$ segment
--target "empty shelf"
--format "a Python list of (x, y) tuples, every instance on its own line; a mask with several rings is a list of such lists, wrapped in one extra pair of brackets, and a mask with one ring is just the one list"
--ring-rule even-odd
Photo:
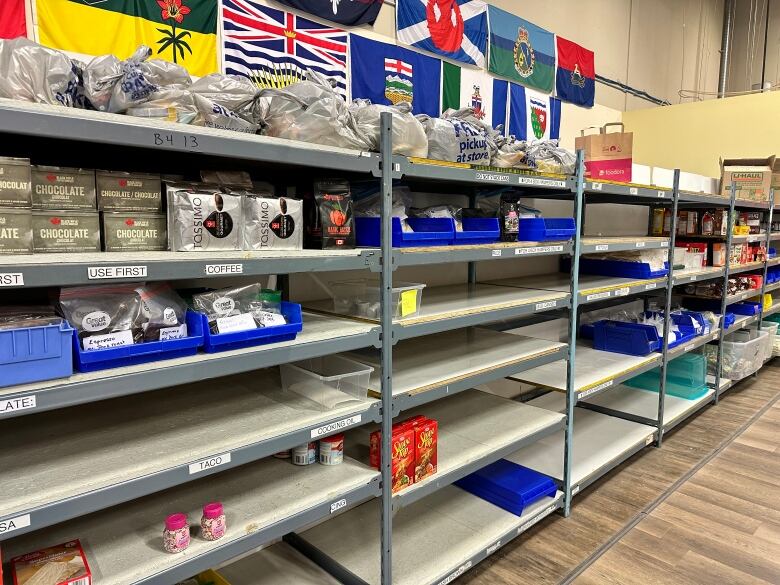
[(285, 542), (280, 542), (260, 551), (228, 565), (219, 568), (217, 572), (231, 585), (340, 585), (337, 580)]

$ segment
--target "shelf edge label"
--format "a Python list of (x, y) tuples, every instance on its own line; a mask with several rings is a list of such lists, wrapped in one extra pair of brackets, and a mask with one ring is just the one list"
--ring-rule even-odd
[(515, 249), (515, 255), (523, 255), (543, 253), (563, 252), (563, 245), (558, 245), (556, 246), (543, 246), (527, 247), (519, 248)]
[(189, 474), (191, 475), (210, 470), (220, 466), (225, 465), (231, 462), (231, 452), (227, 452), (222, 454), (205, 459), (199, 461), (189, 465)]
[(630, 187), (629, 190), (629, 194), (632, 195), (638, 195), (638, 188), (634, 187)]
[(596, 245), (595, 247), (595, 251), (599, 252), (600, 251), (608, 251), (609, 249), (609, 245), (607, 244), (604, 244), (600, 245)]
[(608, 298), (612, 295), (612, 291), (606, 291), (604, 292), (597, 293), (591, 294), (586, 296), (586, 301), (590, 301)]
[(333, 434), (338, 433), (347, 428), (359, 424), (362, 420), (362, 415), (356, 415), (351, 417), (347, 418), (312, 429), (310, 435), (312, 439), (316, 439), (328, 436)]
[(608, 381), (600, 384), (583, 392), (578, 395), (578, 399), (581, 399), (612, 386), (614, 381), (613, 379)]
[(502, 250), (500, 249), (495, 249), (493, 250), (492, 251), (492, 257), (501, 257), (502, 255)]
[(557, 301), (548, 301), (546, 302), (536, 303), (535, 308), (536, 311), (538, 311), (546, 309), (555, 308), (557, 305)]
[(630, 287), (624, 287), (614, 291), (615, 296), (617, 297), (622, 296), (626, 296), (628, 295), (630, 291)]
[(645, 290), (651, 290), (657, 288), (657, 283), (651, 283), (645, 285)]
[(32, 394), (10, 399), (0, 399), (0, 415), (5, 414), (12, 413), (24, 410), (33, 409), (37, 407), (37, 400), (36, 395)]
[(472, 567), (473, 563), (470, 559), (447, 577), (438, 583), (438, 585), (448, 585), (456, 579), (461, 576)]
[(642, 241), (638, 241), (635, 243), (635, 247), (638, 248), (643, 248), (646, 246), (646, 242)]
[(480, 172), (476, 172), (475, 175), (476, 180), (495, 182), (503, 182), (508, 183), (510, 180), (510, 175), (505, 175), (501, 174)]
[(23, 273), (0, 273), (0, 287), (9, 287), (24, 286), (24, 277)]
[(87, 275), (89, 280), (111, 279), (128, 278), (143, 278), (147, 277), (147, 266), (99, 266), (87, 268)]
[(500, 548), (502, 544), (502, 540), (499, 540), (492, 545), (486, 548), (486, 554), (489, 555), (493, 554), (494, 552)]
[(207, 264), (204, 268), (204, 273), (207, 275), (242, 274), (243, 274), (243, 264)]
[(346, 498), (344, 498), (332, 503), (330, 506), (330, 514), (332, 514), (339, 510), (343, 509), (347, 506), (347, 502)]
[(30, 514), (26, 514), (5, 520), (0, 520), (0, 534), (5, 534), (23, 528), (29, 527), (31, 523)]

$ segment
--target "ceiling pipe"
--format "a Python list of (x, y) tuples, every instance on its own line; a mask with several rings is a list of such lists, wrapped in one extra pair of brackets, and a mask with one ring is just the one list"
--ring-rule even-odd
[(721, 46), (720, 53), (720, 62), (718, 86), (718, 97), (721, 98), (725, 97), (728, 74), (729, 56), (731, 47), (733, 18), (735, 7), (735, 0), (725, 0), (724, 5), (724, 11)]

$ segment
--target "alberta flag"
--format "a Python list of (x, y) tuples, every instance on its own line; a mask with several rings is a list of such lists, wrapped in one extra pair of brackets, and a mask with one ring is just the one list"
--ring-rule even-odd
[(554, 87), (555, 71), (555, 43), (554, 34), (513, 14), (490, 5), (488, 11), (490, 26), (489, 61), (488, 70), (495, 74), (540, 91), (551, 93)]
[(396, 104), (403, 101), (410, 102), (414, 113), (440, 116), (441, 61), (404, 48), (350, 34), (351, 70), (351, 89), (352, 99), (365, 98), (376, 104)]
[(556, 77), (556, 94), (562, 100), (583, 106), (590, 107), (594, 106), (595, 86), (595, 75), (594, 56), (593, 52), (573, 42), (558, 36), (557, 41), (557, 51), (558, 59)]
[(560, 135), (561, 109), (561, 101), (552, 97), (515, 84), (510, 84), (509, 133), (519, 139), (529, 141), (553, 139), (559, 139)]
[(482, 70), (460, 67), (443, 61), (442, 70), (442, 112), (448, 109), (458, 109), (466, 107), (473, 107), (477, 116), (495, 127), (502, 125), (506, 134), (508, 87), (510, 82), (494, 78)]
[(451, 59), (484, 68), (488, 28), (487, 23), (487, 6), (483, 0), (396, 0), (396, 12), (397, 34), (398, 42), (441, 55)]

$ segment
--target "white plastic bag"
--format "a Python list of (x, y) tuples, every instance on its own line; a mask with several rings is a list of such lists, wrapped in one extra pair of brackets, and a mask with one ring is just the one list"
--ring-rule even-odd
[(393, 106), (374, 104), (364, 98), (355, 101), (348, 107), (354, 116), (358, 127), (371, 141), (371, 149), (378, 152), (380, 148), (380, 117), (383, 112), (388, 112), (392, 114), (392, 137), (393, 153), (413, 157), (426, 158), (428, 154), (428, 141), (425, 130), (419, 120), (415, 118), (411, 111), (411, 104), (407, 102), (401, 102)]
[(428, 138), (428, 158), (453, 162), (480, 165), (490, 165), (491, 157), (487, 134), (483, 126), (477, 124), (471, 108), (465, 108), (460, 110), (448, 110), (439, 118), (432, 118), (426, 115), (418, 115), (417, 119), (422, 123)]
[(190, 87), (190, 91), (201, 96), (255, 124), (259, 124), (256, 100), (259, 90), (247, 77), (214, 73), (197, 79)]
[(0, 97), (25, 101), (73, 107), (78, 92), (79, 82), (78, 70), (64, 53), (44, 47), (22, 37), (11, 40), (0, 40)]

